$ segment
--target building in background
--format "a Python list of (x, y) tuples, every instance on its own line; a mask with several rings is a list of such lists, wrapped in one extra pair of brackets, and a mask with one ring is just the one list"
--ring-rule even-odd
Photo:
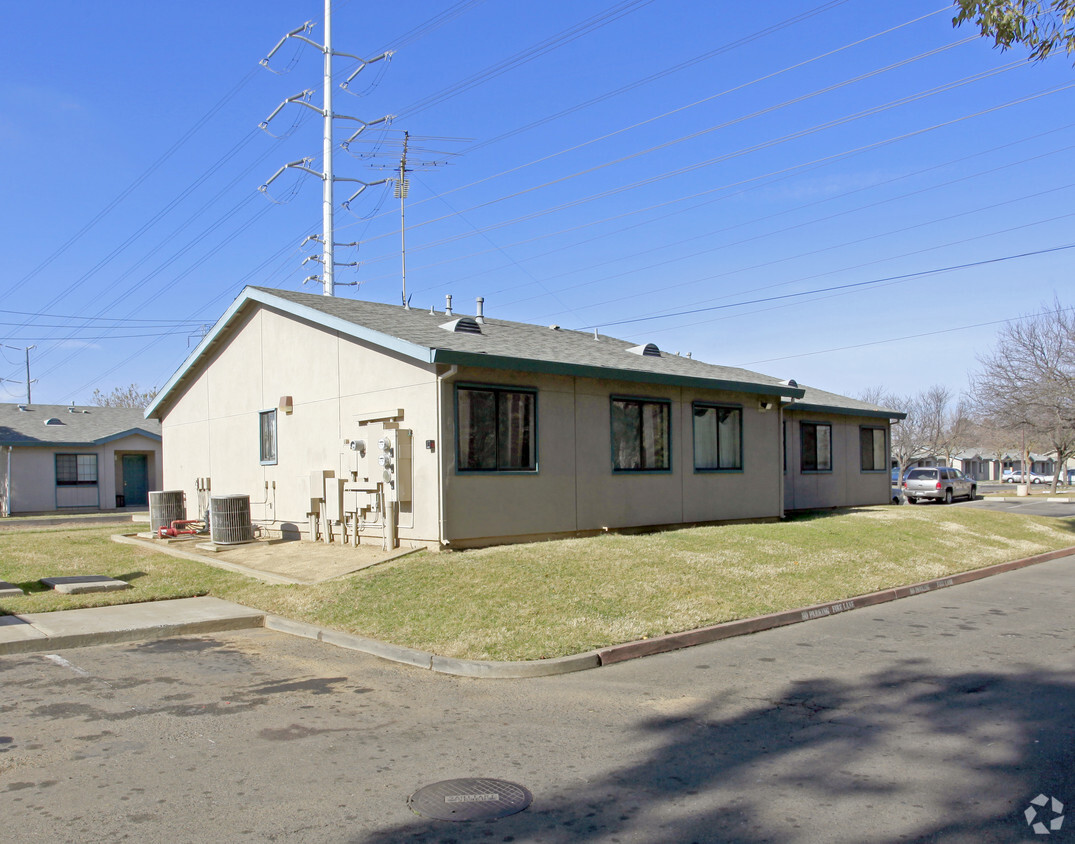
[(0, 405), (0, 516), (66, 510), (109, 510), (130, 506), (146, 507), (148, 490), (158, 488), (162, 475), (160, 423), (145, 417), (140, 409), (7, 403)]

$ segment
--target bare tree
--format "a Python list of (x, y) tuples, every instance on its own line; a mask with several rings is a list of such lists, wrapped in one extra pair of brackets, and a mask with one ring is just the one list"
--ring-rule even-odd
[(143, 390), (136, 384), (132, 384), (125, 388), (117, 387), (107, 394), (102, 393), (98, 388), (94, 390), (92, 400), (94, 405), (104, 407), (146, 408), (157, 394), (157, 389)]
[(1034, 442), (1056, 457), (1057, 465), (1052, 487), (1055, 492), (1061, 469), (1068, 458), (1075, 456), (1075, 319), (1072, 308), (1063, 308), (1057, 299), (1040, 313), (1009, 322), (999, 333), (995, 349), (979, 358), (979, 371), (972, 379), (976, 405), (981, 415), (997, 426), (1020, 432), (1023, 440), (1022, 457), (1024, 471), (1029, 471), (1029, 453)]
[(967, 398), (961, 397), (951, 406), (945, 408), (941, 414), (940, 433), (938, 447), (938, 454), (944, 454), (946, 465), (951, 466), (956, 455), (962, 452), (974, 444), (975, 429), (971, 413), (971, 404)]
[(923, 459), (938, 457), (943, 453), (946, 440), (946, 423), (950, 415), (951, 393), (949, 389), (938, 385), (912, 396), (887, 394), (880, 388), (875, 388), (862, 395), (862, 400), (905, 413), (907, 417), (892, 425), (890, 451), (893, 460), (897, 462), (899, 470), (897, 481), (902, 487), (902, 480), (910, 464)]

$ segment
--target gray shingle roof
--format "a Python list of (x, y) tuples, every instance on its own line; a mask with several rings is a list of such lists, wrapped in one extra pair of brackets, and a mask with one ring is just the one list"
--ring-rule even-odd
[[(279, 298), (400, 339), (421, 347), (467, 356), (484, 355), (543, 362), (553, 365), (596, 367), (625, 371), (711, 379), (781, 389), (787, 386), (777, 378), (743, 369), (715, 365), (665, 352), (658, 357), (642, 355), (626, 351), (638, 344), (602, 335), (596, 341), (591, 333), (485, 318), (481, 335), (447, 331), (439, 326), (458, 317), (398, 306), (296, 292), (253, 288)], [(449, 354), (437, 356), (447, 362), (453, 356)]]
[(774, 396), (799, 396), (802, 391), (774, 377), (735, 367), (719, 366), (665, 352), (656, 357), (629, 352), (637, 344), (606, 336), (516, 322), (486, 317), (480, 334), (448, 331), (440, 326), (460, 317), (380, 303), (248, 286), (167, 383), (145, 413), (154, 415), (174, 390), (249, 307), (258, 303), (425, 362), (642, 382), (690, 385), (713, 389), (728, 389)]
[[(130, 434), (138, 433), (158, 441), (162, 438), (159, 421), (145, 419), (142, 410), (135, 408), (114, 408), (90, 406), (75, 406), (73, 413), (69, 405), (13, 404), (0, 404), (0, 445), (27, 446), (96, 445)], [(58, 420), (59, 424), (44, 424), (49, 419)]]
[(802, 398), (795, 401), (789, 409), (795, 411), (835, 412), (853, 415), (881, 417), (893, 419), (904, 419), (907, 415), (902, 412), (884, 408), (856, 399), (832, 393), (815, 388), (798, 385), (806, 391)]

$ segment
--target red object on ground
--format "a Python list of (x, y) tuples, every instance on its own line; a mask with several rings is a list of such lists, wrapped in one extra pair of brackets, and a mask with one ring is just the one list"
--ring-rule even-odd
[(198, 520), (176, 520), (171, 522), (171, 527), (158, 527), (158, 538), (175, 537), (181, 534), (186, 534), (193, 535), (198, 533), (200, 529), (180, 529), (184, 526), (195, 524), (201, 526), (202, 522)]

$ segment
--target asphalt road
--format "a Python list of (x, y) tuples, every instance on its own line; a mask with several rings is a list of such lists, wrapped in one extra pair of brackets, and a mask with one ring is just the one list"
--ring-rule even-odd
[[(6, 842), (411, 842), (892, 842), (1075, 842), (1075, 820), (1047, 836), (1033, 834), (1023, 814), (1037, 794), (1055, 797), (1075, 812), (1075, 561), (1065, 559), (905, 600), (740, 638), (572, 675), (529, 680), (487, 681), (442, 676), (265, 630), (0, 658), (0, 836)], [(408, 811), (407, 797), (426, 784), (459, 777), (493, 777), (522, 784), (535, 795), (530, 809), (502, 820), (461, 823), (427, 820)], [(1051, 805), (1036, 810), (1045, 821), (1054, 818)]]

